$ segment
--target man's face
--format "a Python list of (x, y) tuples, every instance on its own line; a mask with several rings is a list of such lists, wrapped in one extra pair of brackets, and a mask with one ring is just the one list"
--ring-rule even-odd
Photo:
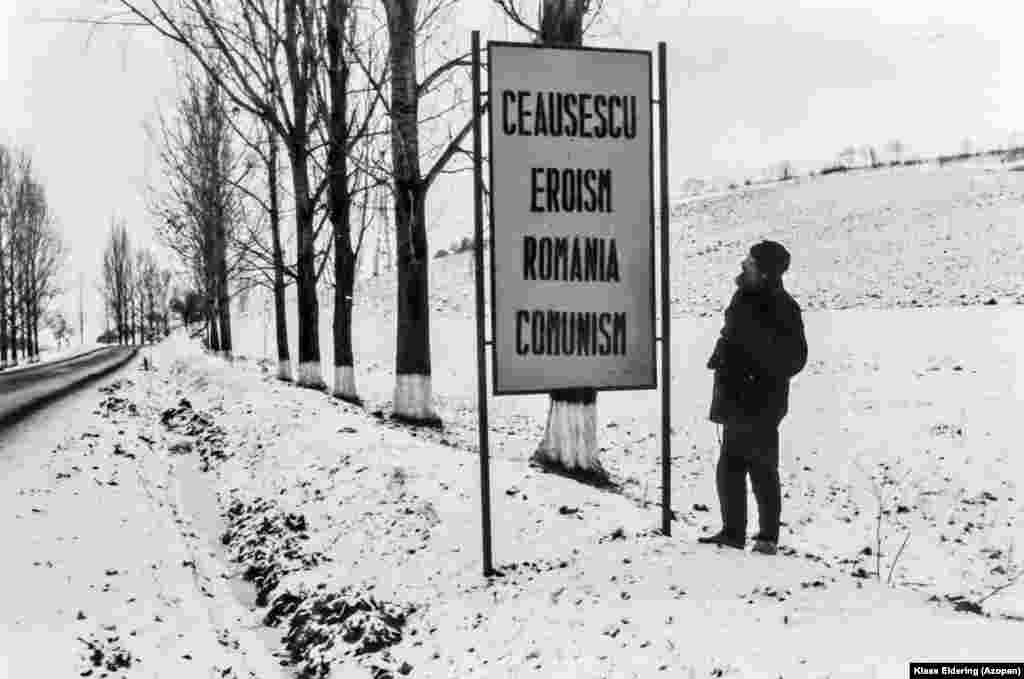
[(757, 290), (760, 286), (762, 281), (762, 277), (755, 260), (749, 254), (741, 263), (742, 270), (735, 280), (737, 286), (747, 290)]

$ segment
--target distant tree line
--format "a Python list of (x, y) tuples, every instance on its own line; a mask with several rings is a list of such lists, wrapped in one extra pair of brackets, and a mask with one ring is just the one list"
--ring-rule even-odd
[(136, 344), (154, 342), (169, 332), (169, 293), (172, 273), (159, 265), (153, 252), (147, 249), (137, 249), (132, 246), (126, 223), (115, 218), (111, 223), (103, 254), (101, 291), (104, 299), (108, 328), (98, 339), (105, 343)]
[(37, 361), (40, 353), (39, 334), (41, 320), (45, 323), (48, 305), (60, 293), (58, 273), (65, 256), (66, 250), (47, 199), (46, 191), (34, 171), (31, 158), (27, 153), (0, 145), (0, 369), (19, 364), (19, 360), (30, 362)]

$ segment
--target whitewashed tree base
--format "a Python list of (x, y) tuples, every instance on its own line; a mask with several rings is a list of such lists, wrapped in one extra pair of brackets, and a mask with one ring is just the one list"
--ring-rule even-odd
[(562, 401), (551, 399), (545, 434), (534, 455), (537, 460), (571, 471), (577, 470), (590, 473), (605, 474), (604, 468), (598, 456), (597, 437), (596, 431), (597, 409), (596, 403), (588, 404)]
[(279, 380), (291, 382), (293, 379), (291, 360), (284, 360), (282, 361), (278, 360), (277, 377)]
[(343, 400), (357, 402), (359, 399), (356, 387), (354, 368), (353, 366), (334, 366), (334, 379), (332, 395)]
[(439, 420), (432, 407), (432, 400), (431, 377), (427, 375), (417, 375), (401, 374), (396, 376), (396, 384), (394, 394), (394, 416), (403, 419), (415, 421), (431, 422)]
[(313, 389), (322, 389), (327, 388), (322, 376), (320, 361), (310, 362), (300, 362), (298, 368), (298, 379), (297, 384), (300, 386)]

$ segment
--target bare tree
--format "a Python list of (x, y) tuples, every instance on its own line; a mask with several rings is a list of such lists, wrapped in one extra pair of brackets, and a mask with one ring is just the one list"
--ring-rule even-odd
[(56, 341), (58, 349), (65, 345), (70, 345), (70, 338), (74, 333), (73, 327), (69, 323), (66, 316), (63, 311), (58, 310), (45, 315), (44, 322)]
[(235, 150), (226, 107), (219, 86), (209, 76), (184, 73), (185, 91), (177, 106), (175, 124), (162, 121), (161, 162), (166, 179), (167, 190), (154, 196), (149, 209), (160, 218), (159, 237), (174, 252), (193, 277), (196, 288), (206, 296), (207, 324), (207, 344), (211, 350), (227, 357), (231, 356), (230, 284), (238, 270), (241, 256), (233, 253), (229, 261), (232, 239), (242, 215), (237, 177), (247, 171)]
[[(396, 374), (393, 411), (394, 418), (415, 423), (439, 424), (432, 402), (428, 272), (430, 260), (427, 241), (426, 200), (430, 188), (456, 154), (466, 152), (460, 146), (472, 127), (468, 119), (457, 134), (450, 133), (449, 139), (433, 148), (421, 144), (421, 127), (430, 120), (438, 120), (452, 110), (464, 106), (460, 92), (455, 89), (455, 103), (421, 120), (421, 101), (425, 95), (443, 85), (458, 68), (469, 66), (468, 55), (458, 55), (438, 65), (420, 80), (417, 76), (420, 42), (435, 29), (437, 20), (455, 4), (452, 0), (432, 0), (421, 4), (418, 0), (383, 0), (388, 30), (389, 97), (385, 104), (390, 125), (391, 163), (389, 174), (392, 192), (397, 272)], [(432, 159), (427, 171), (423, 171), (421, 164), (424, 157)], [(385, 88), (378, 87), (382, 97)]]
[[(379, 101), (369, 84), (384, 82), (384, 73), (375, 72), (372, 65), (377, 62), (374, 41), (368, 38), (360, 45), (356, 10), (349, 0), (326, 0), (325, 44), (322, 48), (322, 69), (326, 82), (318, 88), (318, 105), (326, 139), (327, 153), (325, 174), (328, 215), (332, 224), (334, 256), (334, 303), (333, 336), (334, 375), (333, 394), (345, 401), (360, 403), (355, 383), (352, 341), (352, 314), (357, 257), (364, 238), (366, 224), (364, 208), (362, 228), (352, 229), (353, 199), (366, 192), (365, 172), (357, 178), (349, 158), (358, 146), (364, 150), (363, 166), (367, 165), (365, 155), (371, 144), (366, 143), (371, 123)], [(363, 79), (366, 87), (356, 90), (350, 62), (356, 61), (355, 51), (365, 49), (362, 61), (367, 67), (368, 76)]]
[(280, 139), (269, 124), (259, 119), (254, 119), (249, 127), (237, 116), (230, 119), (236, 136), (249, 151), (248, 169), (258, 168), (236, 184), (250, 217), (242, 220), (237, 240), (241, 257), (240, 274), (247, 279), (251, 287), (262, 287), (270, 291), (273, 297), (278, 371), (278, 379), (290, 382), (293, 378), (289, 347), (286, 308), (286, 290), (296, 279), (295, 267), (286, 263), (286, 249), (282, 232), (283, 207), (280, 160)]
[(324, 388), (320, 365), (318, 325), (317, 275), (314, 222), (317, 199), (309, 174), (311, 143), (313, 93), (317, 71), (315, 20), (316, 5), (308, 0), (291, 0), (281, 3), (270, 0), (242, 0), (229, 6), (212, 4), (206, 0), (180, 0), (176, 14), (164, 1), (150, 0), (145, 10), (138, 1), (122, 0), (122, 5), (139, 20), (185, 48), (239, 109), (265, 122), (282, 138), (290, 160), (297, 240), (296, 276), (298, 284), (299, 348), (298, 384), (313, 388)]
[(858, 150), (853, 146), (847, 146), (838, 155), (840, 163), (846, 168), (849, 169), (855, 166), (858, 158)]
[(29, 361), (38, 360), (40, 350), (39, 337), (40, 322), (45, 318), (48, 303), (59, 293), (57, 278), (65, 250), (49, 207), (45, 190), (35, 175), (30, 157), (24, 151), (16, 154), (0, 146), (0, 367), (6, 367), (9, 361), (16, 364), (19, 356)]
[(125, 221), (112, 218), (103, 258), (103, 293), (107, 309), (114, 323), (114, 329), (120, 344), (125, 344), (129, 342), (130, 307), (132, 283), (131, 246)]
[(871, 168), (876, 168), (880, 165), (877, 151), (873, 145), (865, 145), (861, 150), (862, 157), (866, 158)]

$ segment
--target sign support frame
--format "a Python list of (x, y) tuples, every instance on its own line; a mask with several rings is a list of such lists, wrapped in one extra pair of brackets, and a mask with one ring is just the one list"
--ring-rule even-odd
[(471, 36), (472, 68), (472, 99), (474, 214), (474, 258), (476, 298), (478, 413), (483, 554), (483, 573), (486, 578), (496, 574), (493, 566), (491, 524), (491, 493), (489, 469), (489, 438), (485, 325), (484, 285), (483, 272), (483, 195), (481, 118), (482, 112), (481, 95), (480, 32), (474, 29)]
[(658, 70), (659, 146), (660, 233), (661, 267), (661, 363), (661, 393), (662, 495), (662, 531), (665, 536), (671, 536), (671, 412), (670, 271), (669, 243), (668, 148), (668, 121), (666, 51), (666, 43), (662, 41), (657, 44)]
[[(474, 200), (474, 254), (477, 345), (478, 424), (480, 463), (483, 575), (487, 578), (502, 574), (494, 568), (491, 523), (491, 489), (489, 463), (489, 435), (486, 348), (489, 344), (494, 353), (494, 340), (486, 340), (484, 260), (482, 120), (484, 107), (481, 86), (480, 30), (473, 30), (471, 35), (473, 166)], [(661, 336), (653, 339), (661, 343), (661, 408), (662, 534), (670, 537), (673, 514), (671, 507), (671, 360), (670, 271), (669, 240), (667, 56), (666, 42), (657, 42), (658, 100), (650, 102), (658, 104), (659, 130), (659, 195), (661, 326)], [(493, 296), (494, 239), (492, 234), (490, 251)], [(492, 298), (492, 318), (494, 313)]]

